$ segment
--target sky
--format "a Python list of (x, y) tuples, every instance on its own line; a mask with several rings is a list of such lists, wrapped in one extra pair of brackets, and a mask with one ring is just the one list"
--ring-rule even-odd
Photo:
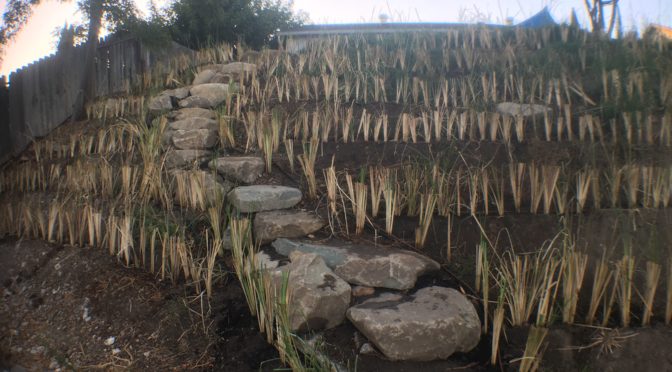
[[(567, 21), (574, 6), (581, 24), (587, 24), (583, 0), (336, 0), (294, 0), (294, 10), (306, 12), (312, 23), (346, 23), (377, 22), (381, 13), (388, 15), (391, 21), (412, 22), (457, 22), (486, 20), (492, 23), (504, 23), (507, 18), (513, 18), (514, 23), (522, 21), (547, 6), (557, 23)], [(63, 3), (59, 1), (50, 0), (37, 7), (28, 23), (17, 37), (6, 49), (0, 69), (0, 75), (5, 75), (29, 63), (54, 52), (56, 44), (54, 31), (66, 23), (80, 22), (81, 17), (77, 12), (75, 1)], [(640, 28), (644, 25), (654, 23), (672, 26), (672, 0), (620, 0), (620, 7), (625, 30)], [(137, 0), (142, 10), (147, 6), (148, 0)], [(0, 0), (0, 8), (4, 14), (6, 0)], [(158, 0), (159, 4), (169, 0)]]

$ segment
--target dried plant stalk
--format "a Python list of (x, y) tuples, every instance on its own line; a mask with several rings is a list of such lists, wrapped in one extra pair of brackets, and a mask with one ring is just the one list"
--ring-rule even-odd
[(419, 226), (416, 230), (416, 235), (415, 239), (416, 247), (420, 248), (424, 247), (428, 233), (429, 227), (432, 221), (437, 199), (434, 193), (430, 192), (421, 198), (420, 209), (420, 215)]
[(650, 319), (653, 314), (653, 304), (661, 272), (661, 265), (647, 260), (646, 267), (646, 272), (645, 291), (643, 300), (644, 308), (642, 318), (642, 326), (646, 326), (650, 324)]

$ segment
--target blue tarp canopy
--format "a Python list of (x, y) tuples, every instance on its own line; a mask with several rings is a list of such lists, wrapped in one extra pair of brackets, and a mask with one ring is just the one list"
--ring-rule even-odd
[(517, 26), (529, 28), (536, 28), (556, 25), (556, 23), (552, 17), (546, 6), (541, 11), (524, 21), (518, 24)]

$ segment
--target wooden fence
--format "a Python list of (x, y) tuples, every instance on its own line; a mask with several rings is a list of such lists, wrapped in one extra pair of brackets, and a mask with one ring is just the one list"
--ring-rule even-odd
[[(15, 155), (23, 151), (34, 138), (44, 136), (71, 117), (75, 103), (81, 93), (80, 84), (86, 61), (86, 45), (80, 45), (41, 59), (10, 74), (8, 96), (5, 100), (0, 89), (0, 163), (8, 156)], [(95, 60), (95, 96), (100, 97), (126, 94), (141, 84), (144, 72), (148, 72), (152, 65), (180, 53), (186, 53), (191, 51), (174, 43), (170, 48), (154, 51), (146, 47), (136, 38), (111, 36), (100, 41)], [(3, 112), (8, 112), (7, 117), (3, 117)]]

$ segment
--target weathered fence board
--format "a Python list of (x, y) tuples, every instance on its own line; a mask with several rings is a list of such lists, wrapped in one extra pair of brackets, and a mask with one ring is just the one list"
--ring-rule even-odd
[[(0, 89), (0, 155), (0, 164), (10, 154), (16, 155), (25, 149), (34, 138), (44, 136), (71, 117), (77, 98), (82, 94), (80, 84), (85, 71), (86, 55), (86, 45), (80, 45), (34, 62), (12, 73), (9, 80), (9, 90), (4, 83)], [(164, 50), (155, 53), (146, 48), (135, 38), (121, 38), (113, 36), (99, 42), (95, 57), (93, 76), (95, 77), (95, 97), (101, 97), (127, 94), (142, 83), (142, 75), (148, 71), (153, 62), (164, 60), (172, 54), (189, 51), (175, 43), (172, 47), (173, 53), (168, 53)]]

